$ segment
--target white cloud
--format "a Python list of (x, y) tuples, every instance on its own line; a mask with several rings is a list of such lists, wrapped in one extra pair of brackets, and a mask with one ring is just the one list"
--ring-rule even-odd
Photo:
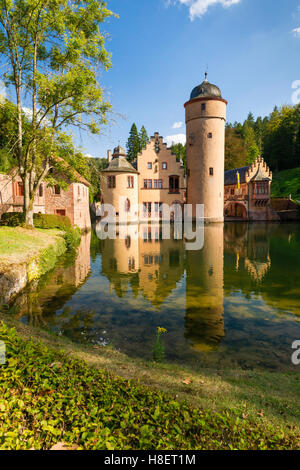
[(293, 29), (292, 32), (295, 37), (300, 38), (300, 27)]
[(193, 21), (196, 17), (201, 17), (206, 14), (209, 8), (210, 7), (214, 5), (220, 4), (224, 7), (227, 8), (235, 4), (239, 4), (242, 0), (177, 0), (177, 2), (186, 6), (189, 8), (189, 12), (191, 20)]
[(23, 106), (22, 110), (25, 115), (28, 119), (31, 119), (32, 118), (32, 114), (33, 114), (32, 108), (24, 107)]
[(184, 145), (186, 142), (186, 135), (184, 134), (176, 134), (174, 135), (166, 136), (164, 139), (164, 140), (167, 144), (168, 147), (170, 147), (174, 144), (181, 143)]
[(172, 127), (174, 129), (180, 129), (182, 127), (183, 123), (184, 122), (179, 121), (181, 122), (175, 122)]

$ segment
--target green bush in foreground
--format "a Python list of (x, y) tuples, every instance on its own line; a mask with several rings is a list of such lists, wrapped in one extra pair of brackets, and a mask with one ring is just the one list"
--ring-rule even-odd
[(88, 367), (84, 362), (69, 359), (63, 352), (57, 353), (42, 345), (20, 339), (14, 330), (0, 323), (0, 340), (5, 341), (7, 352), (7, 365), (0, 365), (0, 449), (48, 449), (59, 442), (75, 445), (82, 449), (170, 449), (300, 449), (299, 436), (266, 427), (244, 420), (237, 414), (220, 414), (193, 408), (187, 404), (178, 402), (165, 394), (111, 375), (106, 372)]
[[(59, 229), (65, 231), (73, 227), (69, 218), (65, 216), (60, 216), (53, 214), (34, 214), (34, 224), (35, 228), (50, 229)], [(19, 212), (4, 213), (1, 218), (1, 225), (11, 226), (13, 227), (22, 225), (24, 222), (24, 214)]]
[(75, 228), (70, 228), (66, 230), (64, 235), (64, 239), (66, 243), (67, 251), (71, 251), (76, 249), (79, 245), (81, 240), (81, 230), (77, 227)]

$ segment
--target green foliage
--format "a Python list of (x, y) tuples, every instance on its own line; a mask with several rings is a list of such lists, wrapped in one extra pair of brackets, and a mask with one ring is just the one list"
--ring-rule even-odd
[(228, 170), (241, 167), (246, 166), (248, 158), (247, 151), (243, 138), (240, 131), (236, 128), (232, 128), (229, 124), (225, 130), (225, 170)]
[(145, 148), (149, 140), (148, 134), (144, 126), (142, 126), (142, 127), (139, 134), (140, 146), (140, 151)]
[(171, 146), (171, 150), (176, 156), (176, 160), (179, 161), (177, 162), (182, 161), (185, 169), (185, 175), (186, 173), (186, 145), (184, 145), (180, 143), (176, 144), (174, 144)]
[(182, 450), (215, 449), (299, 449), (299, 436), (291, 432), (286, 434), (282, 429), (262, 426), (257, 422), (252, 422), (243, 418), (241, 412), (220, 414), (195, 408), (185, 403), (180, 403), (168, 395), (112, 375), (105, 371), (90, 368), (84, 363), (77, 360), (72, 360), (63, 352), (54, 352), (43, 345), (20, 339), (14, 329), (9, 329), (3, 322), (0, 326), (0, 340), (5, 341), (7, 360), (6, 365), (0, 365), (1, 376), (0, 387), (0, 449), (50, 449), (55, 443), (62, 442), (82, 449), (105, 450), (155, 449)]
[[(18, 167), (19, 174), (24, 184), (24, 210), (26, 225), (32, 226), (33, 206), (36, 189), (48, 174), (53, 162), (58, 155), (59, 140), (64, 136), (63, 131), (71, 125), (94, 134), (99, 134), (102, 128), (107, 122), (107, 115), (110, 109), (110, 103), (105, 99), (103, 90), (99, 82), (99, 69), (106, 70), (111, 66), (110, 55), (105, 48), (106, 34), (102, 32), (100, 26), (114, 14), (107, 9), (105, 1), (91, 0), (70, 1), (62, 0), (13, 0), (0, 2), (0, 53), (6, 65), (3, 69), (2, 78), (7, 86), (13, 88), (16, 95), (16, 137), (13, 147)], [(24, 123), (24, 97), (31, 108), (26, 120), (29, 125)]]
[(130, 162), (132, 162), (137, 156), (140, 151), (140, 140), (136, 124), (134, 122), (133, 124), (130, 131), (130, 132), (127, 144), (127, 157)]
[(66, 243), (67, 249), (68, 251), (72, 251), (76, 249), (80, 244), (81, 238), (81, 230), (77, 227), (75, 228), (68, 228), (65, 233), (64, 235), (64, 239)]
[(137, 127), (135, 123), (133, 123), (133, 124), (130, 131), (129, 137), (127, 143), (127, 157), (130, 162), (134, 161), (137, 157), (138, 153), (142, 151), (142, 149), (146, 147), (146, 145), (149, 140), (149, 138), (146, 130), (144, 126), (143, 125), (139, 133), (138, 132)]
[[(36, 228), (49, 229), (59, 229), (64, 231), (68, 230), (72, 228), (71, 222), (69, 218), (65, 216), (60, 216), (53, 214), (34, 214), (34, 222)], [(2, 215), (1, 221), (1, 225), (9, 226), (13, 227), (17, 226), (21, 226), (24, 222), (24, 213), (6, 213)]]
[(294, 200), (300, 200), (300, 167), (295, 169), (286, 170), (273, 174), (273, 179), (271, 187), (271, 192), (272, 190), (271, 197), (288, 197), (290, 194)]
[(167, 331), (166, 329), (161, 327), (157, 327), (156, 338), (153, 350), (153, 360), (156, 362), (162, 362), (164, 358), (165, 354), (164, 342), (163, 341), (162, 337)]
[(300, 165), (300, 105), (294, 106), (284, 106), (280, 109), (275, 107), (273, 111), (269, 116), (263, 118), (259, 116), (255, 121), (252, 113), (250, 113), (244, 123), (235, 122), (226, 126), (226, 135), (225, 166), (226, 170), (244, 166), (251, 164), (256, 157), (261, 154), (272, 170), (277, 171), (299, 167)]

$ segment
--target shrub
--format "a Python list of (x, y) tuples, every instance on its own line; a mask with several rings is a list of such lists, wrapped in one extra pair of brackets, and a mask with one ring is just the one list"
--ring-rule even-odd
[(1, 218), (1, 225), (9, 226), (14, 227), (21, 225), (24, 223), (24, 214), (20, 212), (15, 212), (17, 213), (11, 212), (13, 213), (4, 213)]
[(66, 244), (68, 252), (69, 251), (75, 250), (79, 245), (81, 240), (81, 230), (77, 227), (75, 228), (70, 228), (65, 231), (64, 237)]
[(65, 216), (60, 216), (53, 214), (34, 214), (34, 224), (36, 228), (53, 229), (60, 229), (64, 231), (66, 231), (72, 228), (72, 226), (71, 222), (69, 218)]
[[(34, 214), (34, 225), (36, 228), (51, 229), (58, 229), (66, 231), (72, 228), (71, 222), (69, 218), (65, 216), (60, 216), (53, 214)], [(14, 227), (22, 225), (24, 222), (24, 217), (23, 213), (17, 213), (11, 212), (13, 213), (6, 213), (2, 215), (1, 221), (1, 225), (12, 226)]]

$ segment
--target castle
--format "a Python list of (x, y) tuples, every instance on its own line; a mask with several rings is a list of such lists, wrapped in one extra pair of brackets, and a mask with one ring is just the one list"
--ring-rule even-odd
[(192, 90), (189, 101), (185, 102), (186, 128), (186, 149), (187, 169), (186, 176), (182, 162), (178, 162), (159, 134), (155, 133), (132, 165), (127, 159), (125, 150), (119, 146), (115, 148), (113, 154), (108, 152), (108, 167), (101, 172), (101, 204), (113, 204), (118, 218), (120, 208), (119, 201), (123, 201), (125, 211), (130, 221), (142, 221), (163, 219), (162, 204), (166, 204), (171, 207), (171, 217), (173, 217), (176, 207), (191, 204), (193, 219), (200, 218), (203, 214), (197, 213), (197, 205), (204, 204), (204, 219), (206, 223), (222, 222), (226, 219), (233, 220), (279, 220), (278, 216), (270, 205), (270, 188), (272, 180), (272, 173), (262, 158), (258, 158), (250, 166), (225, 172), (225, 129), (227, 102), (222, 96), (220, 88), (208, 82), (206, 73), (204, 81)]
[[(73, 225), (77, 226), (81, 229), (89, 229), (91, 226), (91, 222), (89, 206), (89, 191), (90, 183), (75, 171), (73, 171), (76, 178), (76, 182), (71, 182), (65, 191), (58, 184), (52, 187), (48, 186), (46, 182), (42, 182), (36, 191), (34, 205), (34, 213), (53, 214), (60, 216), (67, 216)], [(24, 200), (23, 183), (15, 168), (8, 174), (0, 174), (0, 217), (7, 212), (22, 212)], [(67, 180), (62, 175), (60, 179)]]

